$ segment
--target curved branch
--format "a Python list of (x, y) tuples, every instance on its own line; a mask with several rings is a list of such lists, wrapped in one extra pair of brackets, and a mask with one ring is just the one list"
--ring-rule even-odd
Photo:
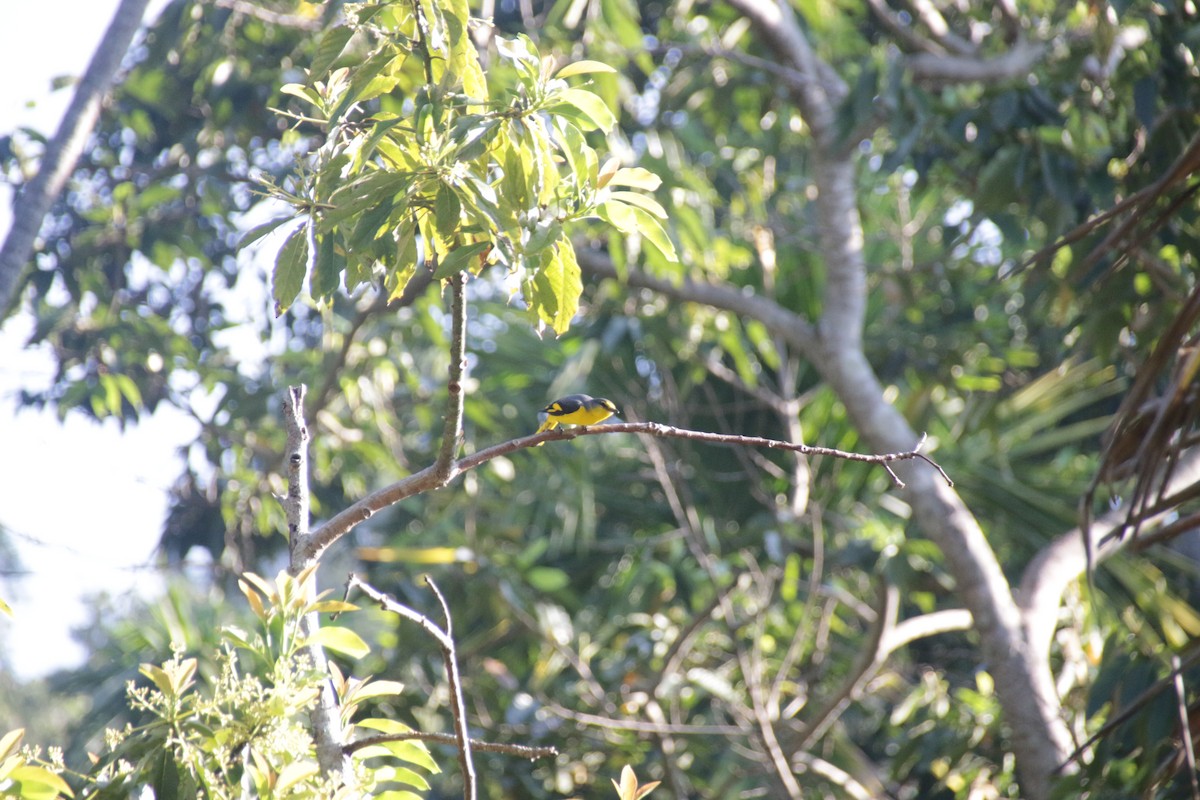
[(894, 584), (885, 580), (879, 584), (875, 621), (864, 644), (847, 677), (842, 684), (822, 705), (806, 723), (800, 734), (798, 743), (793, 749), (799, 752), (804, 752), (815, 743), (858, 695), (862, 688), (885, 662), (889, 654), (888, 643), (893, 636), (899, 608), (899, 590)]
[[(1087, 571), (1088, 553), (1080, 528), (1076, 528), (1060, 535), (1042, 549), (1026, 567), (1017, 591), (1017, 601), (1021, 609), (1030, 649), (1039, 659), (1047, 659), (1058, 618), (1058, 610), (1067, 587)], [(1126, 509), (1118, 507), (1089, 525), (1089, 544), (1097, 563), (1117, 553), (1131, 542), (1131, 538), (1120, 539), (1107, 536), (1113, 531), (1123, 527), (1128, 522)], [(1200, 482), (1200, 448), (1193, 448), (1181, 458), (1163, 494), (1173, 495)], [(1158, 516), (1159, 521), (1172, 510), (1166, 507)], [(1144, 525), (1153, 524), (1155, 519), (1143, 520)]]
[(846, 84), (836, 72), (817, 56), (796, 18), (790, 5), (780, 0), (729, 0), (731, 6), (750, 20), (766, 39), (771, 48), (781, 60), (794, 66), (805, 80), (788, 83), (804, 117), (821, 147), (832, 148), (837, 144), (836, 107), (847, 94)]
[(951, 84), (974, 83), (994, 84), (1025, 78), (1047, 52), (1046, 45), (1022, 40), (1017, 42), (1006, 53), (990, 58), (984, 58), (962, 55), (941, 55), (929, 53), (915, 54), (905, 57), (904, 64), (914, 79), (919, 82), (941, 86)]
[[(1049, 797), (1051, 777), (1072, 747), (1048, 662), (1034, 658), (1027, 644), (1021, 614), (1003, 570), (979, 524), (959, 496), (932, 471), (900, 465), (909, 488), (905, 495), (919, 529), (940, 547), (980, 636), (982, 653), (996, 679), (1022, 781), (1023, 795), (1031, 799)], [(847, 299), (845, 307), (835, 311), (828, 306), (839, 299), (827, 294), (827, 307), (817, 335), (808, 321), (764, 297), (744, 296), (738, 288), (685, 281), (662, 289), (664, 294), (683, 301), (703, 303), (744, 315), (764, 311), (758, 318), (774, 334), (781, 336), (804, 354), (845, 405), (849, 417), (871, 447), (882, 451), (901, 450), (917, 437), (905, 418), (884, 396), (884, 390), (861, 348), (853, 345), (862, 338), (855, 327), (855, 303), (862, 303), (863, 297)], [(838, 284), (866, 293), (860, 250), (842, 249), (846, 262), (827, 256), (831, 289)], [(823, 232), (822, 243), (848, 237), (846, 228), (855, 226), (829, 212), (820, 219), (833, 227)], [(579, 261), (584, 270), (600, 276), (609, 273), (600, 257), (583, 250)], [(657, 282), (630, 269), (627, 284), (657, 288)], [(851, 168), (837, 166), (839, 180), (853, 175)], [(859, 219), (851, 201), (845, 201), (853, 224)]]

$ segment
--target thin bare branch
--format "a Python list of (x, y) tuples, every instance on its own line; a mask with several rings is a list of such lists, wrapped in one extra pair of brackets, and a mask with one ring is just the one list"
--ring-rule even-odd
[(313, 32), (321, 30), (325, 24), (320, 17), (312, 17), (280, 13), (246, 0), (211, 0), (212, 4), (218, 7), (232, 10), (240, 14), (258, 19), (269, 24)]
[[(455, 734), (415, 731), (398, 733), (373, 735), (348, 744), (344, 748), (344, 752), (348, 755), (367, 747), (384, 744), (391, 742), (419, 740), (447, 746), (458, 747), (458, 740)], [(556, 748), (548, 746), (533, 746), (491, 742), (471, 738), (470, 745), (473, 751), (510, 755), (531, 760), (556, 756), (560, 753)]]
[(350, 574), (347, 585), (347, 594), (353, 588), (357, 588), (378, 604), (383, 609), (416, 623), (437, 642), (442, 653), (451, 701), (451, 709), (455, 732), (454, 738), (457, 748), (464, 785), (464, 799), (475, 800), (477, 793), (477, 779), (471, 755), (471, 743), (466, 716), (466, 711), (452, 630), (452, 619), (445, 598), (430, 577), (426, 576), (425, 580), (442, 608), (446, 622), (443, 629), (427, 617), (362, 581), (357, 575)]
[(1196, 761), (1188, 705), (1181, 668), (1181, 663), (1178, 654), (1172, 653), (1171, 658), (1176, 705), (1178, 715), (1181, 745), (1187, 773), (1189, 777), (1191, 796), (1192, 800), (1200, 800), (1200, 784), (1197, 779), (1196, 768)]
[(895, 585), (885, 580), (881, 580), (878, 591), (875, 623), (855, 662), (845, 680), (822, 704), (806, 722), (794, 751), (807, 751), (828, 729), (884, 663), (889, 653), (887, 643), (893, 634), (899, 607), (899, 591)]
[(545, 709), (558, 716), (584, 725), (608, 729), (649, 734), (663, 734), (689, 736), (694, 735), (749, 736), (753, 735), (752, 731), (731, 725), (693, 725), (672, 723), (667, 724), (634, 720), (620, 720), (573, 710), (557, 705), (545, 705)]
[[(783, 450), (808, 455), (822, 455), (884, 466), (897, 462), (919, 460), (931, 465), (951, 487), (954, 483), (936, 461), (916, 450), (876, 455), (854, 453), (825, 447), (805, 445), (760, 437), (721, 434), (684, 429), (652, 422), (618, 423), (568, 429), (563, 428), (510, 440), (484, 449), (454, 462), (451, 474), (456, 475), (479, 466), (495, 458), (548, 441), (573, 439), (580, 436), (634, 433), (666, 438), (680, 438), (717, 444), (727, 444)], [(444, 486), (431, 466), (369, 495), (340, 512), (315, 531), (307, 542), (306, 558), (315, 558), (335, 541), (379, 511), (412, 496)]]
[(966, 609), (945, 609), (902, 620), (894, 626), (884, 640), (883, 646), (889, 655), (914, 641), (943, 633), (970, 630), (973, 620), (970, 611)]

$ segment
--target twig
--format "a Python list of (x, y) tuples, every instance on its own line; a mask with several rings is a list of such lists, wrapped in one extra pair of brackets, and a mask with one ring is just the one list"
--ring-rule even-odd
[(797, 744), (789, 749), (795, 751), (805, 751), (824, 734), (830, 724), (834, 722), (885, 662), (890, 652), (887, 647), (895, 627), (899, 604), (899, 589), (893, 584), (883, 579), (878, 589), (878, 607), (876, 611), (876, 619), (868, 639), (851, 669), (848, 677), (822, 705), (807, 722)]
[(437, 642), (442, 652), (452, 701), (451, 708), (455, 731), (454, 739), (457, 746), (464, 783), (464, 797), (468, 800), (475, 800), (477, 793), (477, 780), (471, 756), (471, 745), (466, 718), (465, 704), (452, 634), (452, 621), (447, 603), (440, 591), (427, 575), (425, 580), (438, 600), (443, 610), (446, 622), (444, 629), (416, 610), (404, 605), (361, 580), (357, 575), (350, 574), (347, 584), (347, 595), (352, 588), (359, 589), (383, 608), (417, 624)]
[(282, 14), (260, 6), (247, 0), (211, 0), (214, 6), (231, 10), (249, 17), (253, 17), (269, 24), (307, 31), (318, 31), (322, 29), (324, 23), (321, 19), (305, 17), (297, 15)]
[[(455, 734), (415, 731), (397, 733), (373, 735), (348, 744), (342, 750), (348, 755), (369, 746), (385, 744), (390, 742), (419, 740), (454, 747), (458, 747), (458, 739)], [(554, 746), (533, 746), (491, 742), (471, 738), (470, 745), (473, 751), (516, 756), (531, 760), (557, 756), (559, 752)]]
[[(1095, 733), (1073, 751), (1059, 766), (1057, 771), (1061, 773), (1071, 764), (1081, 758), (1088, 748), (1126, 722), (1145, 707), (1158, 694), (1174, 684), (1175, 675), (1200, 662), (1200, 651), (1195, 651), (1177, 665), (1173, 665), (1171, 674), (1157, 681), (1134, 698), (1118, 713), (1114, 715)], [(1184, 728), (1183, 735), (1189, 735), (1188, 729)]]
[(437, 478), (443, 486), (457, 475), (454, 461), (463, 437), (463, 374), (465, 367), (465, 322), (466, 318), (465, 281), (464, 272), (458, 272), (450, 279), (452, 298), (451, 304), (452, 320), (452, 333), (444, 432), (439, 453), (434, 469)]
[[(461, 769), (464, 777), (464, 797), (468, 800), (475, 800), (477, 793), (477, 780), (471, 755), (471, 747), (468, 726), (466, 719), (466, 710), (453, 635), (453, 623), (448, 604), (444, 596), (431, 577), (426, 575), (425, 580), (442, 608), (445, 622), (446, 644), (442, 651), (452, 703), (452, 713)], [(461, 294), (461, 272), (459, 278), (459, 294)], [(461, 328), (457, 333), (461, 339)]]
[(1188, 707), (1181, 669), (1181, 664), (1178, 654), (1172, 653), (1171, 660), (1173, 675), (1173, 686), (1175, 691), (1179, 716), (1181, 745), (1190, 781), (1191, 800), (1200, 800), (1200, 784), (1197, 780), (1195, 754), (1188, 711)]
[[(534, 444), (559, 439), (573, 439), (579, 436), (613, 433), (637, 433), (664, 438), (679, 438), (697, 441), (784, 450), (801, 454), (827, 456), (883, 466), (892, 478), (897, 488), (904, 488), (905, 484), (891, 468), (890, 463), (902, 461), (921, 460), (935, 468), (950, 487), (954, 485), (945, 470), (932, 459), (919, 452), (927, 440), (927, 436), (923, 435), (915, 447), (909, 451), (885, 454), (862, 454), (825, 447), (795, 443), (761, 437), (698, 431), (652, 422), (618, 423), (568, 429), (560, 428), (531, 437)], [(489, 452), (485, 450), (477, 453), (476, 457)]]
[(634, 720), (620, 720), (576, 711), (554, 704), (547, 704), (545, 708), (557, 716), (586, 725), (608, 729), (650, 734), (693, 735), (739, 735), (752, 736), (753, 732), (738, 726), (714, 724), (708, 725), (696, 725), (672, 723), (659, 723)]

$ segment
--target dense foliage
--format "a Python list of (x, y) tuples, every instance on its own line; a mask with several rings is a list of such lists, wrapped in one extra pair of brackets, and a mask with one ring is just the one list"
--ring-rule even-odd
[[(921, 432), (986, 538), (971, 557), (996, 560), (1011, 584), (1074, 527), (1121, 393), (1195, 287), (1198, 211), (1177, 160), (1192, 151), (1200, 100), (1194, 55), (1200, 24), (1187, 3), (1026, 4), (792, 3), (795, 27), (809, 44), (793, 64), (754, 1), (715, 5), (611, 0), (503, 3), (471, 8), (422, 0), (356, 4), (175, 0), (141, 42), (70, 191), (48, 220), (23, 298), (58, 363), (52, 386), (29, 389), (27, 402), (132, 424), (164, 402), (189, 411), (201, 425), (164, 531), (164, 555), (176, 563), (200, 546), (214, 554), (216, 580), (196, 597), (177, 587), (152, 618), (107, 623), (93, 664), (63, 688), (96, 693), (96, 712), (74, 728), (65, 763), (82, 772), (102, 726), (138, 725), (97, 771), (134, 752), (114, 788), (243, 784), (259, 796), (320, 791), (303, 729), (315, 679), (271, 633), (306, 609), (289, 578), (237, 587), (242, 571), (273, 572), (285, 545), (282, 389), (307, 384), (314, 517), (318, 520), (434, 462), (442, 441), (452, 325), (447, 278), (467, 275), (465, 452), (532, 433), (545, 402), (574, 390), (614, 399), (625, 418), (870, 452), (884, 440), (822, 359), (842, 303), (841, 248), (861, 244), (862, 348), (886, 402)], [(528, 763), (502, 753), (475, 752), (482, 797), (606, 796), (625, 764), (662, 783), (654, 796), (1039, 797), (1015, 752), (1026, 732), (985, 656), (990, 635), (956, 556), (922, 524), (917, 501), (876, 465), (672, 439), (602, 435), (512, 452), (370, 518), (325, 554), (319, 581), (335, 587), (351, 566), (407, 606), (437, 618), (442, 611), (416, 576), (428, 572), (447, 594), (473, 734), (493, 742), (558, 748), (559, 756)], [(1177, 697), (1167, 675), (1200, 631), (1192, 593), (1196, 565), (1182, 549), (1116, 556), (1041, 612), (1059, 626), (1046, 656), (1064, 726), (1078, 743), (1100, 733), (1052, 790), (1062, 797), (1187, 796)], [(327, 636), (344, 697), (369, 675), (386, 676), (385, 691), (360, 695), (364, 714), (423, 732), (452, 731), (441, 651), (408, 621), (367, 611), (345, 614)], [(422, 769), (386, 773), (407, 790), (438, 798), (462, 791), (453, 747), (404, 750)], [(1089, 220), (1146, 188), (1125, 239)], [(5, 739), (0, 761), (59, 788), (37, 762), (13, 756)], [(819, 76), (837, 113), (823, 124), (809, 91)], [(227, 773), (223, 737), (237, 734), (246, 759)], [(833, 195), (838, 165), (849, 164), (853, 196)], [(853, 213), (862, 219), (861, 242), (835, 235)], [(142, 661), (142, 685), (126, 698), (119, 686)]]

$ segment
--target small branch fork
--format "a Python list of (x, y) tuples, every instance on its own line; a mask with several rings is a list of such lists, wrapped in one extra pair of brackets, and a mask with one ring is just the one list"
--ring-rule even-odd
[(453, 624), (448, 604), (440, 590), (428, 575), (424, 579), (442, 608), (445, 624), (441, 627), (421, 613), (401, 603), (363, 581), (355, 573), (348, 577), (346, 596), (357, 589), (377, 603), (382, 609), (398, 615), (418, 625), (435, 640), (441, 649), (451, 698), (451, 709), (454, 725), (454, 735), (411, 732), (373, 736), (345, 745), (342, 752), (347, 756), (356, 750), (370, 745), (393, 741), (417, 739), (455, 746), (458, 752), (464, 783), (464, 799), (473, 800), (477, 795), (477, 780), (472, 759), (472, 750), (506, 753), (531, 759), (555, 755), (557, 751), (550, 747), (534, 747), (478, 742), (470, 739), (466, 716), (466, 708), (453, 635)]
[(890, 465), (895, 462), (919, 460), (931, 465), (951, 487), (953, 482), (941, 466), (920, 451), (926, 440), (925, 435), (911, 451), (883, 454), (863, 454), (760, 437), (712, 433), (685, 429), (653, 422), (633, 422), (554, 430), (510, 440), (486, 448), (449, 464), (449, 469), (440, 475), (436, 464), (425, 468), (399, 481), (372, 493), (335, 515), (312, 533), (305, 543), (305, 558), (316, 559), (327, 548), (348, 532), (380, 511), (409, 497), (443, 487), (458, 474), (475, 468), (493, 459), (549, 441), (574, 439), (580, 436), (625, 433), (634, 433), (657, 437), (681, 438), (718, 444), (727, 444), (783, 450), (809, 455), (821, 455), (883, 466), (899, 489), (905, 486)]
[(453, 635), (452, 619), (445, 598), (429, 576), (424, 578), (442, 608), (446, 627), (440, 627), (426, 616), (402, 604), (351, 574), (347, 582), (347, 597), (356, 587), (386, 610), (417, 624), (437, 642), (442, 652), (451, 700), (451, 708), (455, 731), (454, 742), (457, 747), (464, 784), (464, 800), (474, 800), (477, 796), (477, 781), (471, 754), (471, 743), (467, 727), (465, 702), (462, 690)]

